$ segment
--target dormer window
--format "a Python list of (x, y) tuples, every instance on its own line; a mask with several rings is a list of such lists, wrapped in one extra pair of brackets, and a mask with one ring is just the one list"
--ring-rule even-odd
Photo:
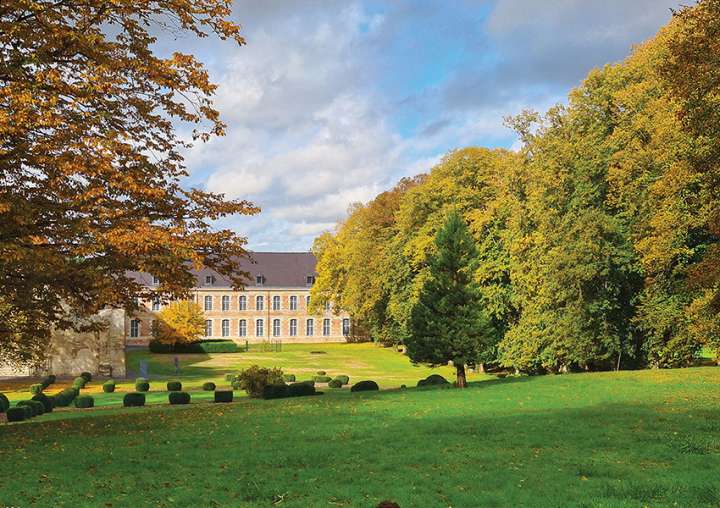
[(264, 285), (265, 281), (265, 276), (260, 274), (256, 276), (256, 285), (260, 286)]
[(315, 282), (315, 276), (313, 275), (308, 275), (306, 278), (306, 285), (310, 286), (314, 284)]
[(159, 277), (155, 276), (153, 276), (153, 285), (159, 285), (160, 282)]
[(205, 285), (208, 286), (213, 285), (215, 282), (215, 277), (212, 275), (206, 275), (205, 278)]

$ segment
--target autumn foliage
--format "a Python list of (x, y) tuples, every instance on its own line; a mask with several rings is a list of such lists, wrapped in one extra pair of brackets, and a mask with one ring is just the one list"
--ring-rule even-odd
[(156, 323), (155, 327), (152, 331), (154, 339), (164, 344), (183, 344), (195, 342), (203, 336), (205, 329), (205, 318), (201, 307), (195, 302), (186, 300), (173, 302), (164, 307), (157, 315)]

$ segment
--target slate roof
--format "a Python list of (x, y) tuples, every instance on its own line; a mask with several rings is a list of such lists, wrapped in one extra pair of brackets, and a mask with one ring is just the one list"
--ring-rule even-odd
[[(250, 260), (246, 259), (241, 260), (241, 270), (250, 273), (251, 279), (246, 284), (246, 288), (259, 287), (287, 287), (308, 288), (307, 277), (316, 275), (316, 257), (310, 252), (250, 252)], [(228, 288), (232, 286), (229, 280), (211, 269), (205, 268), (198, 270), (193, 270), (197, 278), (197, 288), (205, 287)], [(140, 272), (130, 272), (130, 276), (145, 285), (151, 286), (153, 281), (152, 275)], [(205, 284), (206, 276), (213, 276), (215, 281), (211, 284)], [(257, 284), (256, 278), (259, 274), (264, 277), (264, 284)]]

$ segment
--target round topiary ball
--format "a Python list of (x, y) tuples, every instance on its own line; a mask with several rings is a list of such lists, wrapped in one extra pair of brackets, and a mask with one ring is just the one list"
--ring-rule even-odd
[(84, 379), (85, 379), (86, 383), (92, 381), (92, 374), (89, 372), (83, 372), (79, 375)]
[(182, 390), (182, 383), (179, 381), (168, 381), (166, 387), (167, 385), (167, 391), (178, 391), (178, 392)]
[(316, 372), (316, 374), (319, 376), (325, 376), (327, 374), (326, 371), (323, 371), (321, 370)]
[(145, 393), (132, 392), (128, 393), (124, 396), (123, 403), (123, 407), (140, 407), (145, 405)]
[(214, 391), (216, 388), (216, 386), (214, 382), (205, 382), (202, 386), (202, 390), (207, 391)]
[(332, 379), (328, 384), (329, 387), (332, 388), (342, 388), (343, 385), (341, 381), (337, 379)]
[(84, 388), (87, 383), (86, 379), (82, 377), (78, 377), (74, 379), (72, 386), (74, 388), (80, 389)]
[(137, 392), (148, 392), (150, 388), (150, 386), (149, 382), (145, 381), (146, 382), (142, 382), (136, 383), (135, 387)]
[(318, 375), (313, 378), (314, 382), (319, 383), (327, 383), (331, 381), (333, 379), (329, 376), (323, 375)]
[(42, 392), (44, 388), (45, 387), (41, 384), (34, 384), (30, 386), (30, 393), (34, 395), (38, 395), (37, 394)]
[(116, 388), (116, 384), (114, 380), (109, 380), (102, 384), (103, 390), (103, 392), (108, 393), (112, 393), (114, 392)]
[(349, 376), (345, 375), (338, 375), (334, 377), (336, 378), (335, 379), (341, 382), (342, 385), (347, 385), (349, 382)]
[(189, 404), (191, 400), (191, 397), (189, 393), (180, 391), (171, 391), (168, 395), (169, 403), (173, 405), (185, 404)]
[(76, 397), (75, 402), (75, 408), (90, 408), (94, 407), (94, 397), (87, 395)]
[(351, 388), (351, 392), (370, 391), (376, 391), (380, 389), (377, 383), (371, 380), (367, 380), (365, 381), (361, 381), (355, 384)]
[(0, 413), (3, 413), (7, 411), (10, 407), (10, 403), (8, 399), (4, 394), (0, 393)]

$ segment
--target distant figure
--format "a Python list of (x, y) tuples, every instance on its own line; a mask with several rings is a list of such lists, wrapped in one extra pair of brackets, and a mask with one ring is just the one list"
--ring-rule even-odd
[(179, 359), (176, 355), (173, 360), (173, 362), (175, 369), (175, 373), (177, 376), (180, 372), (179, 365)]
[(149, 376), (148, 362), (144, 360), (142, 360), (139, 365), (140, 375), (140, 377), (144, 378), (148, 378)]
[(400, 508), (399, 504), (395, 502), (387, 500), (385, 500), (380, 502), (377, 506), (377, 508)]

